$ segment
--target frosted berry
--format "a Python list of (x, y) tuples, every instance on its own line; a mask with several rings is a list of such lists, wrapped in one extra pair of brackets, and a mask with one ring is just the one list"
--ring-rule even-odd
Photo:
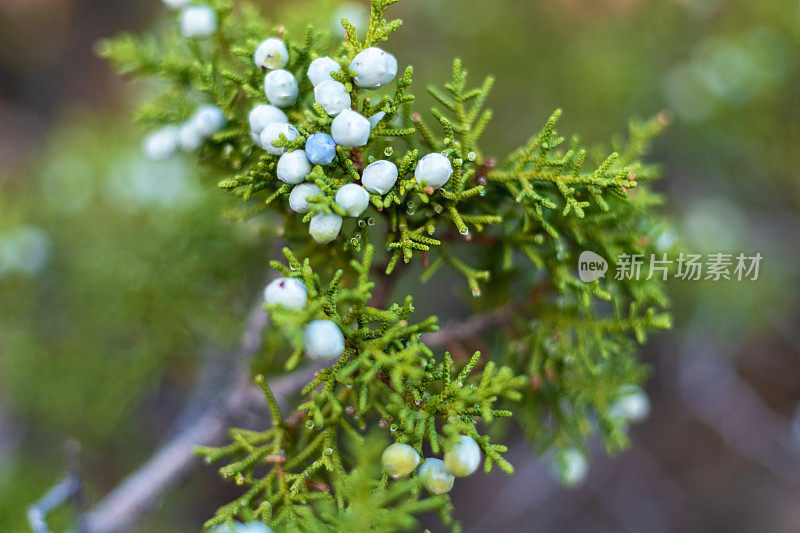
[(309, 212), (312, 208), (307, 198), (314, 196), (321, 196), (324, 194), (317, 185), (309, 183), (300, 183), (293, 188), (289, 196), (289, 206), (294, 212), (303, 214)]
[(180, 21), (181, 33), (188, 38), (204, 38), (213, 35), (217, 29), (217, 14), (211, 7), (205, 6), (188, 6), (181, 12)]
[(304, 150), (295, 150), (284, 154), (280, 158), (277, 167), (277, 177), (285, 183), (294, 184), (301, 183), (312, 169), (311, 165), (307, 158)]
[(296, 101), (299, 93), (297, 81), (289, 71), (278, 69), (270, 72), (265, 76), (264, 85), (265, 94), (270, 103), (275, 106), (283, 108), (293, 105)]
[(323, 82), (329, 80), (333, 80), (331, 74), (340, 71), (341, 67), (338, 63), (329, 57), (322, 57), (312, 61), (307, 72), (308, 77), (314, 87)]
[(308, 324), (304, 332), (303, 338), (306, 354), (313, 359), (331, 359), (338, 358), (343, 353), (345, 346), (344, 336), (338, 326), (330, 320), (315, 320)]
[(449, 492), (452, 488), (454, 481), (454, 476), (447, 471), (443, 461), (435, 458), (428, 458), (422, 464), (419, 469), (419, 475), (426, 489), (433, 494), (441, 494)]
[(584, 453), (576, 449), (567, 449), (558, 453), (556, 457), (556, 473), (564, 485), (568, 487), (574, 487), (579, 485), (586, 479), (588, 472), (588, 461)]
[(384, 160), (380, 160), (372, 163), (364, 169), (361, 182), (368, 192), (384, 195), (394, 186), (398, 178), (398, 170), (396, 165), (390, 161)]
[(166, 126), (152, 133), (146, 137), (143, 143), (143, 151), (148, 158), (155, 161), (163, 161), (169, 158), (177, 149), (180, 143), (180, 129), (175, 126)]
[(453, 170), (450, 160), (442, 154), (436, 153), (425, 155), (418, 163), (415, 172), (415, 179), (418, 183), (435, 188), (441, 187), (448, 181), (452, 174)]
[(307, 138), (305, 146), (306, 153), (309, 160), (312, 164), (319, 165), (327, 165), (332, 162), (336, 155), (336, 144), (332, 137), (325, 133), (320, 132), (312, 134)]
[(320, 83), (314, 88), (315, 102), (321, 106), (328, 115), (334, 116), (339, 114), (346, 109), (349, 109), (351, 104), (351, 98), (344, 85), (338, 81), (328, 80)]
[(285, 152), (285, 148), (273, 146), (273, 142), (278, 141), (281, 135), (285, 136), (287, 141), (295, 141), (300, 134), (295, 127), (287, 123), (273, 123), (266, 126), (260, 136), (260, 145), (269, 153), (275, 155), (280, 155)]
[(383, 453), (381, 459), (384, 470), (393, 478), (403, 477), (411, 473), (420, 463), (420, 457), (414, 448), (406, 444), (400, 443), (394, 443), (386, 448)]
[(331, 242), (338, 236), (342, 223), (342, 217), (333, 213), (331, 214), (318, 214), (311, 219), (309, 226), (309, 233), (316, 242), (320, 244), (325, 244)]
[(180, 145), (182, 149), (189, 152), (197, 150), (202, 145), (204, 138), (204, 136), (192, 121), (188, 121), (180, 127), (179, 140), (180, 138)]
[(280, 109), (272, 105), (260, 104), (251, 110), (249, 117), (249, 122), (252, 134), (260, 135), (269, 124), (276, 123), (288, 123), (288, 119), (285, 113)]
[(331, 127), (331, 134), (335, 142), (339, 145), (350, 148), (363, 146), (366, 145), (369, 139), (371, 129), (369, 121), (360, 114), (354, 111), (348, 109), (341, 112), (333, 121)]
[(368, 121), (370, 122), (371, 128), (375, 128), (382, 119), (386, 116), (385, 112), (382, 111), (368, 117)]
[(369, 194), (365, 188), (355, 183), (349, 183), (340, 188), (337, 192), (335, 198), (336, 204), (343, 208), (350, 217), (359, 217), (369, 205)]
[(204, 137), (210, 136), (216, 133), (225, 127), (227, 123), (224, 113), (220, 108), (210, 104), (201, 106), (197, 109), (194, 115), (190, 120), (199, 133)]
[(481, 461), (481, 452), (480, 448), (475, 440), (468, 436), (460, 436), (458, 442), (443, 455), (444, 463), (448, 471), (454, 475), (460, 477), (466, 477), (473, 473), (478, 467)]
[(627, 385), (620, 388), (617, 393), (617, 398), (610, 407), (609, 413), (611, 417), (621, 419), (632, 422), (638, 422), (642, 421), (648, 417), (650, 413), (650, 403), (646, 393), (640, 387), (633, 385)]
[(396, 58), (392, 55), (376, 47), (370, 47), (357, 54), (351, 63), (350, 69), (356, 72), (355, 82), (359, 87), (368, 88), (376, 88), (390, 83), (396, 75), (398, 66)]
[(175, 10), (181, 9), (189, 5), (192, 0), (162, 0), (166, 7), (170, 9)]
[(278, 305), (297, 310), (301, 310), (306, 306), (307, 300), (307, 290), (305, 284), (301, 281), (294, 278), (284, 277), (273, 280), (265, 289), (264, 294), (266, 304), (273, 305)]
[(274, 69), (281, 69), (287, 65), (289, 58), (289, 53), (285, 44), (281, 39), (275, 38), (268, 38), (261, 43), (256, 50), (254, 56), (254, 62), (259, 68)]

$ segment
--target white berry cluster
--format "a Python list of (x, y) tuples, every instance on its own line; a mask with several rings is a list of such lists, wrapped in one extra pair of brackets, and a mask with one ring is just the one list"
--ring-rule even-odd
[(407, 444), (395, 443), (387, 447), (382, 454), (382, 463), (385, 471), (393, 478), (399, 478), (409, 475), (419, 466), (418, 475), (426, 489), (433, 494), (442, 494), (450, 491), (454, 483), (455, 477), (465, 477), (471, 475), (479, 466), (481, 459), (480, 447), (474, 439), (468, 436), (460, 436), (457, 442), (445, 452), (443, 460), (435, 458), (426, 458), (420, 467), (421, 458), (416, 450)]
[(180, 11), (179, 19), (181, 31), (184, 37), (191, 38), (206, 38), (211, 36), (217, 31), (218, 25), (218, 19), (216, 11), (207, 5), (191, 5), (193, 0), (162, 0), (167, 8)]
[[(341, 330), (335, 323), (329, 320), (322, 319), (312, 321), (304, 328), (303, 341), (306, 353), (310, 358), (328, 360), (338, 358), (344, 352), (345, 340)], [(296, 310), (301, 310), (306, 307), (308, 295), (307, 288), (303, 282), (294, 278), (284, 277), (272, 281), (265, 289), (264, 294), (266, 305), (277, 305)]]
[[(289, 50), (280, 38), (267, 38), (256, 48), (254, 55), (255, 66), (267, 71), (264, 81), (264, 93), (269, 104), (261, 104), (252, 109), (249, 116), (251, 135), (255, 143), (272, 155), (280, 156), (276, 171), (278, 179), (294, 186), (289, 197), (289, 208), (300, 214), (308, 213), (312, 208), (308, 198), (324, 195), (320, 187), (305, 180), (315, 165), (325, 166), (333, 163), (337, 155), (337, 146), (348, 148), (362, 147), (368, 143), (372, 130), (385, 115), (384, 111), (367, 118), (352, 109), (353, 103), (349, 87), (333, 76), (343, 71), (341, 64), (329, 57), (320, 57), (311, 62), (306, 74), (314, 88), (314, 100), (327, 115), (334, 117), (329, 132), (317, 132), (306, 136), (304, 149), (288, 150), (283, 146), (275, 146), (276, 141), (294, 142), (300, 137), (300, 132), (289, 120), (283, 109), (295, 105), (299, 97), (298, 81), (290, 71), (284, 69), (289, 61)], [(359, 217), (369, 206), (369, 193), (385, 194), (397, 180), (397, 167), (389, 161), (377, 161), (364, 170), (363, 186), (356, 183), (345, 184), (336, 192), (334, 202), (350, 217)], [(350, 64), (350, 69), (356, 73), (353, 83), (361, 88), (376, 88), (390, 83), (397, 74), (397, 60), (390, 54), (375, 47), (359, 52)], [(334, 213), (320, 213), (311, 218), (308, 231), (315, 241), (323, 245), (336, 239), (342, 226), (342, 217)]]
[(199, 148), (203, 142), (226, 126), (227, 120), (222, 110), (213, 105), (208, 104), (200, 106), (190, 118), (180, 125), (168, 125), (150, 134), (144, 141), (143, 148), (146, 155), (149, 159), (156, 161), (164, 161), (174, 154), (179, 148), (188, 151), (193, 151)]

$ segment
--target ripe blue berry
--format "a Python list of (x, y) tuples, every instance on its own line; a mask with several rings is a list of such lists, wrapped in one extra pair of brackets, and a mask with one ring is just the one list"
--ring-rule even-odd
[(442, 154), (438, 153), (434, 153), (424, 156), (418, 163), (415, 172), (415, 179), (418, 183), (435, 188), (443, 186), (449, 179), (453, 172), (450, 160)]
[(356, 72), (355, 82), (359, 87), (366, 88), (376, 88), (390, 83), (394, 78), (397, 73), (397, 61), (395, 57), (379, 48), (375, 47), (370, 47), (357, 54), (351, 63), (350, 69)]
[(283, 277), (274, 280), (264, 289), (265, 303), (271, 305), (278, 305), (297, 310), (301, 310), (306, 306), (307, 300), (307, 290), (305, 284), (301, 281), (294, 278)]
[(288, 119), (285, 113), (280, 109), (274, 106), (265, 104), (260, 104), (252, 109), (249, 115), (249, 122), (252, 134), (259, 136), (268, 125), (274, 123), (288, 123)]
[(321, 106), (328, 115), (335, 116), (345, 110), (350, 108), (351, 102), (351, 98), (344, 85), (338, 81), (328, 80), (320, 83), (314, 88), (315, 102)]
[(306, 354), (313, 359), (331, 359), (338, 358), (343, 353), (345, 346), (344, 336), (338, 326), (330, 320), (315, 320), (308, 324), (304, 332), (303, 338)]
[(339, 233), (342, 223), (342, 217), (336, 214), (332, 213), (330, 214), (318, 214), (312, 218), (309, 224), (309, 233), (316, 242), (320, 244), (325, 244), (335, 240)]
[(382, 464), (385, 471), (393, 478), (403, 477), (411, 473), (420, 463), (420, 457), (414, 448), (406, 444), (400, 443), (394, 443), (386, 448), (382, 455)]
[(422, 464), (419, 469), (419, 475), (425, 487), (430, 493), (438, 495), (449, 492), (452, 488), (454, 481), (454, 476), (448, 472), (442, 460), (434, 458), (427, 458)]
[(324, 194), (317, 185), (309, 183), (302, 183), (295, 186), (292, 190), (289, 196), (289, 206), (294, 212), (303, 214), (309, 212), (312, 208), (307, 198), (314, 196), (321, 196)]
[(180, 23), (181, 31), (184, 36), (188, 38), (204, 38), (213, 35), (217, 29), (217, 14), (211, 7), (205, 6), (188, 6), (181, 12)]
[(294, 184), (301, 183), (312, 169), (311, 165), (308, 160), (304, 150), (295, 150), (284, 154), (280, 158), (277, 167), (277, 177), (285, 183)]
[(259, 45), (254, 54), (254, 62), (259, 68), (274, 69), (281, 69), (287, 65), (289, 58), (289, 53), (287, 48), (283, 41), (277, 38), (270, 38), (265, 40)]
[(336, 144), (349, 148), (358, 147), (366, 145), (369, 139), (371, 129), (369, 121), (360, 114), (354, 111), (348, 109), (341, 112), (333, 121), (331, 127), (331, 134)]
[(312, 134), (307, 138), (305, 146), (306, 153), (309, 160), (312, 164), (319, 165), (327, 165), (332, 162), (336, 155), (336, 144), (332, 137), (325, 133), (320, 132)]
[(143, 143), (143, 151), (148, 158), (154, 161), (163, 161), (169, 158), (176, 150), (180, 143), (180, 129), (175, 126), (166, 126), (152, 133), (146, 137)]
[(481, 454), (480, 447), (474, 439), (468, 436), (460, 436), (458, 442), (444, 454), (444, 463), (448, 471), (454, 475), (460, 477), (466, 477), (473, 473), (479, 466), (481, 459)]
[(338, 63), (329, 57), (322, 57), (312, 61), (307, 72), (308, 77), (312, 84), (315, 87), (324, 81), (333, 80), (330, 74), (340, 71), (341, 67)]
[(380, 160), (372, 163), (365, 168), (362, 177), (362, 184), (369, 192), (383, 195), (387, 193), (396, 183), (398, 176), (398, 170), (396, 165), (390, 161)]
[(274, 146), (274, 142), (279, 140), (281, 135), (285, 137), (287, 141), (294, 141), (300, 135), (295, 127), (287, 123), (272, 123), (265, 127), (260, 136), (260, 144), (267, 152), (273, 155), (280, 155), (285, 152), (285, 148)]
[(270, 103), (281, 108), (293, 105), (296, 101), (299, 93), (297, 81), (290, 72), (282, 69), (270, 71), (265, 77), (264, 84), (265, 94)]
[(368, 206), (370, 198), (366, 188), (354, 183), (349, 183), (340, 188), (337, 192), (335, 198), (336, 204), (343, 208), (349, 217), (359, 217)]

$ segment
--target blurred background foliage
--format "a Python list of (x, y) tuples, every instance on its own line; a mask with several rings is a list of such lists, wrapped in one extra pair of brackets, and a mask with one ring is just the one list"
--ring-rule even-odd
[[(542, 491), (549, 475), (537, 467), (524, 449), (516, 457), (521, 484), (498, 476), (463, 484), (454, 496), (462, 502), (490, 501), (486, 506), (455, 505), (469, 532), (489, 525), (519, 531), (535, 516), (541, 529), (753, 530), (792, 531), (800, 522), (798, 476), (792, 484), (751, 448), (759, 442), (738, 442), (685, 395), (681, 362), (712, 358), (732, 370), (760, 415), (740, 421), (734, 404), (716, 416), (750, 431), (773, 431), (752, 424), (771, 416), (785, 429), (789, 474), (800, 472), (800, 423), (790, 426), (800, 399), (800, 330), (798, 326), (798, 204), (800, 200), (800, 2), (793, 0), (405, 0), (392, 11), (406, 22), (389, 46), (403, 64), (415, 65), (416, 95), (427, 105), (426, 83), (444, 83), (452, 56), (459, 55), (475, 77), (496, 74), (498, 82), (489, 103), (496, 113), (485, 138), (485, 153), (503, 155), (533, 132), (556, 106), (566, 109), (559, 128), (565, 133), (579, 132), (587, 142), (603, 141), (625, 131), (628, 117), (670, 112), (674, 124), (657, 142), (651, 160), (662, 162), (666, 178), (658, 184), (667, 193), (682, 247), (695, 253), (760, 252), (764, 257), (758, 282), (676, 282), (671, 285), (678, 328), (646, 348), (655, 375), (648, 387), (654, 410), (650, 420), (633, 431), (634, 450), (611, 463), (597, 455), (587, 486), (573, 492)], [(93, 53), (94, 41), (122, 30), (144, 30), (165, 15), (160, 1), (84, 0), (7, 0), (0, 4), (0, 291), (0, 524), (4, 531), (25, 530), (23, 509), (56, 479), (63, 463), (61, 442), (70, 437), (82, 443), (90, 499), (98, 496), (150, 454), (182, 407), (204, 354), (230, 349), (261, 282), (270, 253), (264, 227), (229, 223), (221, 215), (229, 202), (195, 166), (181, 157), (160, 164), (148, 162), (140, 154), (141, 131), (133, 122), (132, 104), (146, 87), (126, 88)], [(194, 531), (216, 504), (231, 498), (210, 471), (169, 498), (142, 531)], [(310, 22), (333, 30), (338, 2), (265, 1), (263, 11), (295, 30)], [(501, 501), (503, 488), (518, 486), (517, 497)], [(353, 4), (343, 7), (350, 17), (361, 8)], [(426, 312), (435, 302), (419, 302)], [(66, 523), (66, 511), (54, 523)]]

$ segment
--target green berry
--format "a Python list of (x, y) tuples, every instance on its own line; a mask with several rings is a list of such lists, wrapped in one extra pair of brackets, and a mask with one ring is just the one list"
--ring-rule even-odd
[(481, 453), (480, 448), (475, 440), (468, 436), (461, 436), (456, 444), (447, 451), (444, 455), (444, 463), (448, 471), (452, 474), (459, 477), (466, 477), (473, 473), (479, 466), (481, 459)]
[(384, 470), (393, 478), (403, 477), (411, 473), (420, 463), (420, 456), (411, 446), (401, 443), (394, 443), (386, 448), (382, 455), (382, 462)]
[(454, 481), (454, 476), (448, 472), (443, 461), (435, 458), (427, 458), (419, 469), (419, 475), (426, 489), (433, 494), (443, 494), (449, 492), (452, 488)]

